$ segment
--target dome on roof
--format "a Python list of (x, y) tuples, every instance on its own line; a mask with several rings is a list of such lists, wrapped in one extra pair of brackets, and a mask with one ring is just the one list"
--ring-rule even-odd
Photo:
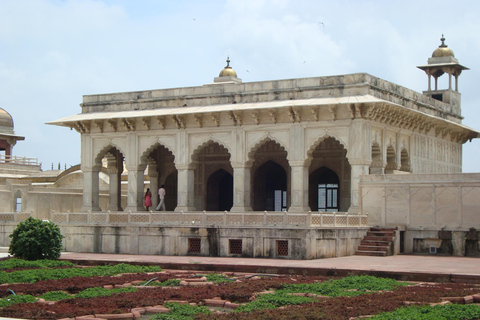
[(0, 127), (4, 127), (11, 128), (13, 129), (14, 125), (13, 123), (13, 119), (10, 114), (6, 111), (4, 109), (0, 108)]
[(237, 76), (236, 72), (229, 66), (230, 61), (228, 56), (226, 62), (227, 62), (227, 66), (219, 73), (219, 77), (237, 77)]
[(442, 41), (441, 45), (433, 52), (432, 56), (433, 58), (442, 57), (454, 57), (454, 52), (444, 43), (445, 39), (443, 35), (442, 36), (441, 41)]

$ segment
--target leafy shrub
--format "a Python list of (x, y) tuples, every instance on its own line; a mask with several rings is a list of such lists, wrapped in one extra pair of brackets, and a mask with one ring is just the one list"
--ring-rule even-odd
[(0, 262), (0, 270), (12, 269), (19, 268), (56, 268), (60, 267), (69, 266), (73, 267), (76, 265), (68, 261), (52, 260), (39, 260), (29, 261), (16, 258), (11, 258)]
[(32, 303), (37, 301), (38, 300), (34, 297), (30, 295), (11, 295), (5, 298), (1, 299), (0, 300), (0, 308), (7, 307), (15, 304), (22, 303)]
[(289, 295), (283, 292), (277, 292), (272, 294), (264, 294), (257, 296), (256, 300), (241, 306), (236, 309), (235, 308), (235, 312), (251, 312), (255, 310), (268, 309), (275, 309), (282, 306), (291, 305), (296, 305), (313, 302), (313, 298), (302, 296), (297, 296)]
[(370, 318), (373, 320), (408, 320), (412, 319), (433, 320), (463, 320), (476, 319), (480, 318), (480, 305), (469, 305), (449, 304), (447, 305), (443, 305), (420, 307), (406, 307), (397, 309), (393, 312), (383, 313)]
[(182, 280), (176, 279), (169, 279), (167, 280), (162, 282), (158, 281), (154, 281), (150, 280), (142, 282), (139, 284), (137, 285), (142, 286), (153, 286), (166, 287), (179, 286), (181, 281)]
[(366, 276), (351, 276), (336, 280), (331, 280), (319, 283), (301, 284), (293, 284), (283, 285), (281, 291), (284, 292), (292, 292), (313, 293), (332, 297), (343, 296), (357, 296), (373, 291), (388, 291), (393, 290), (400, 286), (404, 286), (409, 284), (386, 278), (380, 278), (364, 275)]
[(59, 227), (50, 221), (46, 221), (30, 217), (26, 220), (19, 223), (17, 227), (9, 237), (12, 238), (8, 252), (18, 258), (28, 260), (51, 259), (55, 259), (59, 258), (62, 247), (62, 238), (64, 238), (60, 231)]
[(86, 268), (49, 269), (40, 269), (16, 271), (8, 273), (4, 271), (0, 271), (0, 283), (32, 283), (43, 280), (51, 280), (69, 278), (77, 276), (87, 277), (96, 276), (109, 276), (124, 273), (147, 272), (157, 272), (163, 270), (159, 267), (155, 266), (139, 266), (124, 264), (120, 264), (113, 266), (101, 266)]
[(120, 293), (129, 292), (136, 292), (137, 290), (138, 289), (132, 287), (122, 288), (106, 289), (101, 287), (97, 287), (95, 288), (90, 288), (83, 291), (75, 295), (75, 298), (91, 298), (103, 296), (109, 296)]
[(235, 279), (230, 278), (222, 274), (215, 273), (211, 273), (206, 275), (207, 281), (210, 281), (215, 283), (219, 283), (235, 281)]
[(202, 307), (188, 305), (188, 304), (169, 303), (165, 303), (165, 307), (169, 308), (171, 312), (164, 314), (158, 314), (150, 318), (152, 320), (190, 320), (194, 318), (197, 314), (201, 313), (208, 314), (213, 314), (207, 307), (201, 306)]

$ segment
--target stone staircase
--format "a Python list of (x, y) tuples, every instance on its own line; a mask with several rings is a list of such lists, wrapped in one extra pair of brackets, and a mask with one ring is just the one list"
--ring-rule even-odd
[(361, 242), (355, 254), (357, 255), (376, 256), (388, 256), (394, 254), (394, 244), (395, 232), (398, 227), (390, 228), (371, 227), (367, 234)]

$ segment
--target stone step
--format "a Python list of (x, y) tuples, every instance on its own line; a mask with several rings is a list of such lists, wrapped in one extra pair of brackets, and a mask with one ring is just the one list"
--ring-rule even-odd
[(365, 239), (361, 241), (361, 245), (378, 246), (389, 246), (391, 243), (391, 241), (387, 241), (369, 240), (365, 240)]
[(392, 241), (393, 239), (393, 237), (391, 236), (366, 236), (365, 235), (364, 240), (382, 241)]
[(360, 245), (357, 250), (362, 251), (382, 251), (387, 252), (389, 248), (388, 246), (378, 246), (364, 245)]
[(373, 256), (386, 256), (386, 252), (380, 251), (365, 251), (357, 250), (356, 253), (356, 255)]
[(374, 231), (368, 231), (367, 234), (367, 236), (390, 236), (394, 237), (395, 235), (395, 233), (393, 232)]
[(398, 227), (372, 227), (371, 226), (370, 231), (394, 231), (398, 230)]

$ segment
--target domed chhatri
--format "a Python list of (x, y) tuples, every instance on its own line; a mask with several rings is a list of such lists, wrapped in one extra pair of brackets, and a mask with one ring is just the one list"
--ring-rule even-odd
[(433, 52), (432, 56), (433, 58), (442, 57), (454, 57), (454, 53), (445, 43), (445, 39), (443, 34), (442, 33), (442, 38), (440, 39), (442, 42), (440, 46)]
[(230, 62), (229, 57), (227, 57), (226, 63), (227, 61), (227, 66), (219, 73), (219, 77), (237, 77), (237, 75), (236, 73), (229, 64)]
[(12, 116), (6, 111), (4, 109), (0, 108), (0, 127), (9, 128), (13, 129), (14, 125)]

